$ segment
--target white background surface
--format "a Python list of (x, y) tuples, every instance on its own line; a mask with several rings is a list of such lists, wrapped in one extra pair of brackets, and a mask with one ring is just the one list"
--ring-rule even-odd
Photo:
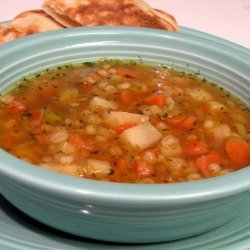
[[(215, 35), (246, 47), (250, 49), (250, 0), (145, 0), (147, 3), (156, 8), (164, 10), (173, 15), (177, 20), (179, 25), (186, 27), (191, 28), (211, 34)], [(0, 21), (9, 20), (16, 16), (20, 12), (30, 9), (36, 9), (40, 7), (43, 0), (0, 0)]]

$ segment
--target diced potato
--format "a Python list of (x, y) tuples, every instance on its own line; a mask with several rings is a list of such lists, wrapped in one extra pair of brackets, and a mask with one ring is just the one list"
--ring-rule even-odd
[(104, 119), (106, 124), (113, 127), (117, 127), (126, 124), (131, 123), (135, 123), (137, 124), (148, 121), (149, 119), (149, 117), (145, 115), (136, 114), (127, 112), (112, 111), (104, 114)]
[(83, 174), (83, 170), (81, 166), (76, 164), (71, 164), (66, 166), (61, 164), (55, 163), (43, 163), (45, 164), (41, 164), (40, 167), (57, 172), (68, 175), (77, 176), (82, 176)]
[(90, 174), (109, 174), (111, 169), (111, 167), (110, 163), (106, 161), (102, 161), (94, 159), (88, 159), (87, 162), (87, 169)]
[(95, 108), (106, 109), (116, 110), (118, 107), (118, 105), (112, 101), (109, 101), (103, 98), (99, 97), (93, 97), (90, 101), (89, 105), (90, 105), (91, 108)]
[(162, 134), (153, 126), (152, 126), (150, 122), (146, 122), (126, 130), (122, 133), (120, 135), (120, 139), (123, 143), (128, 145), (134, 148), (138, 148), (138, 149), (142, 150), (153, 145), (154, 144), (162, 138)]
[(187, 91), (191, 98), (195, 100), (196, 101), (209, 101), (213, 99), (212, 95), (208, 92), (205, 90), (201, 88), (189, 88)]

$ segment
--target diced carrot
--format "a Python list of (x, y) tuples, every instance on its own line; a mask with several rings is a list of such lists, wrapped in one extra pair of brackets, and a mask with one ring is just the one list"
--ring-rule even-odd
[(126, 160), (122, 158), (117, 160), (116, 169), (120, 171), (121, 171), (127, 168), (128, 166), (128, 164)]
[(38, 122), (42, 121), (44, 113), (40, 110), (38, 109), (33, 109), (30, 111), (31, 115), (31, 119), (33, 120), (40, 121)]
[(163, 94), (157, 93), (159, 94), (153, 94), (144, 98), (143, 101), (144, 104), (150, 105), (154, 105), (163, 106), (165, 102), (165, 96)]
[(136, 123), (130, 123), (122, 125), (117, 128), (116, 129), (117, 134), (120, 134), (126, 130), (133, 127), (137, 125)]
[(188, 157), (197, 157), (203, 154), (206, 154), (209, 150), (209, 149), (208, 145), (204, 142), (200, 140), (196, 140), (192, 141), (187, 141), (182, 144), (184, 154)]
[(196, 163), (197, 168), (198, 168), (202, 175), (206, 177), (210, 177), (211, 175), (209, 171), (208, 166), (212, 163), (216, 163), (220, 164), (222, 161), (222, 159), (219, 154), (215, 153), (211, 153), (207, 155), (203, 155), (198, 158), (195, 163)]
[(188, 131), (196, 128), (198, 124), (197, 121), (198, 121), (197, 117), (193, 115), (187, 116), (181, 114), (179, 115), (178, 115), (166, 118), (165, 121), (168, 124), (179, 128), (185, 131)]
[(24, 104), (19, 101), (15, 100), (13, 101), (9, 104), (8, 105), (7, 110), (8, 108), (8, 112), (12, 115), (18, 115), (27, 110), (26, 109), (26, 108)]
[(227, 154), (231, 161), (233, 161), (233, 162), (241, 167), (246, 166), (250, 164), (250, 145), (245, 140), (237, 138), (232, 138), (227, 141), (225, 145), (225, 150)]
[(184, 130), (184, 131), (188, 131), (196, 128), (198, 124), (197, 120), (198, 122), (198, 120), (196, 116), (192, 115), (189, 116), (185, 119), (184, 120), (182, 124), (180, 124), (180, 128)]
[(167, 124), (174, 126), (178, 126), (182, 124), (186, 118), (186, 116), (184, 115), (174, 115), (176, 116), (169, 117), (164, 120)]
[(113, 179), (116, 182), (124, 182), (125, 180), (125, 178), (124, 171), (125, 173), (128, 167), (128, 164), (126, 160), (123, 158), (121, 158), (117, 160), (115, 167), (115, 173)]
[(8, 150), (15, 146), (17, 142), (16, 141), (12, 136), (7, 136), (9, 137), (5, 137), (3, 140), (3, 145), (2, 145), (5, 150)]
[(120, 99), (122, 103), (128, 105), (132, 103), (132, 102), (136, 100), (136, 96), (134, 92), (127, 90), (125, 90), (121, 92)]
[(50, 86), (47, 86), (43, 88), (42, 89), (40, 93), (41, 98), (48, 100), (57, 95), (57, 91), (54, 87)]
[(138, 161), (134, 163), (133, 168), (134, 171), (136, 176), (140, 178), (144, 178), (149, 177), (152, 175), (152, 166), (146, 162), (141, 160), (142, 161)]
[(118, 74), (123, 77), (126, 78), (130, 78), (140, 80), (138, 79), (142, 79), (142, 75), (141, 74), (138, 70), (127, 68), (121, 68), (117, 69), (117, 74)]
[(79, 150), (92, 150), (93, 148), (91, 144), (87, 142), (84, 138), (78, 135), (71, 134), (68, 138), (68, 142), (72, 144), (76, 148)]

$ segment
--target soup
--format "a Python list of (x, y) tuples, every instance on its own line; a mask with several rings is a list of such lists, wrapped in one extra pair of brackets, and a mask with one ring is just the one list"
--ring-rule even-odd
[(0, 147), (17, 157), (43, 168), (79, 177), (107, 181), (133, 183), (171, 183), (198, 180), (223, 175), (247, 166), (250, 162), (250, 115), (249, 108), (220, 87), (196, 76), (182, 72), (160, 65), (148, 65), (132, 61), (123, 61), (106, 60), (95, 62), (61, 66), (53, 69), (49, 69), (23, 79), (9, 92), (1, 97), (0, 114)]

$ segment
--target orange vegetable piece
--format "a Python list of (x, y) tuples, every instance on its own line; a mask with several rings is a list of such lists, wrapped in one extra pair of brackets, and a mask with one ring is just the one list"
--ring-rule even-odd
[(116, 127), (116, 131), (119, 135), (120, 134), (126, 130), (133, 127), (137, 125), (136, 123), (130, 123), (122, 125), (117, 128)]
[(165, 122), (170, 125), (174, 126), (178, 126), (182, 124), (186, 118), (186, 116), (184, 115), (174, 115), (176, 116), (169, 117), (165, 119)]
[(40, 93), (42, 99), (48, 100), (53, 97), (57, 95), (57, 91), (54, 87), (50, 86), (47, 86), (43, 88)]
[(3, 144), (3, 148), (6, 150), (8, 150), (15, 146), (17, 143), (15, 139), (13, 137), (9, 136), (5, 138), (4, 137)]
[(40, 121), (38, 122), (42, 121), (44, 113), (40, 110), (38, 109), (33, 109), (30, 111), (31, 115), (31, 119), (33, 120)]
[(79, 150), (91, 150), (93, 149), (92, 145), (87, 142), (84, 138), (78, 135), (71, 134), (68, 138), (68, 142), (72, 144), (76, 148)]
[(208, 166), (212, 163), (216, 163), (220, 164), (222, 161), (222, 159), (219, 154), (215, 153), (211, 153), (207, 155), (203, 155), (198, 158), (195, 163), (196, 163), (196, 165), (199, 170), (204, 177), (210, 177), (211, 175), (209, 171)]
[(117, 160), (116, 169), (119, 169), (117, 170), (121, 171), (127, 168), (128, 166), (128, 164), (126, 160), (122, 158)]
[(27, 110), (26, 109), (26, 108), (24, 104), (19, 101), (15, 100), (13, 101), (9, 104), (8, 104), (7, 108), (9, 113), (12, 115), (18, 115)]
[(208, 145), (204, 142), (200, 140), (196, 140), (192, 141), (187, 141), (182, 144), (184, 154), (188, 157), (197, 157), (203, 154), (206, 154), (209, 150), (209, 149)]
[(150, 105), (154, 105), (163, 106), (165, 103), (165, 97), (164, 95), (159, 93), (160, 94), (153, 94), (144, 98), (143, 101), (144, 104)]
[(232, 161), (236, 164), (241, 167), (246, 166), (250, 164), (250, 147), (249, 143), (248, 143), (242, 139), (236, 138), (232, 138), (227, 141), (225, 145), (225, 151), (230, 159)]
[(132, 103), (132, 102), (136, 100), (136, 96), (134, 92), (127, 90), (125, 90), (121, 92), (120, 99), (122, 103), (128, 105)]
[(141, 160), (142, 161), (138, 161), (134, 163), (133, 168), (134, 171), (136, 176), (140, 178), (144, 178), (149, 177), (152, 175), (152, 166), (146, 162)]
[(173, 116), (165, 119), (165, 122), (168, 124), (181, 129), (185, 131), (188, 131), (196, 128), (198, 124), (197, 122), (198, 120), (196, 116), (192, 115), (188, 116), (182, 115), (181, 114), (179, 115)]
[(198, 122), (198, 120), (196, 116), (192, 115), (190, 116), (189, 116), (185, 119), (184, 120), (182, 124), (181, 123), (180, 128), (186, 131), (188, 131), (196, 128), (198, 124), (197, 120)]

